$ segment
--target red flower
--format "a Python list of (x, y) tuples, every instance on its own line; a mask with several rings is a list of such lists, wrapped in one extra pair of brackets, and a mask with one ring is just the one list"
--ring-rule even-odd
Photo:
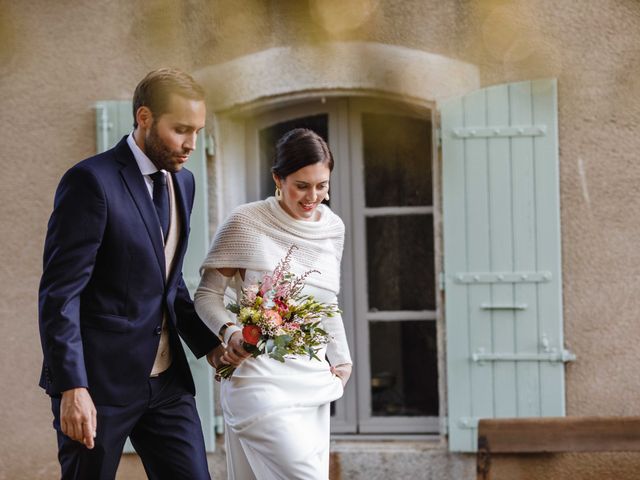
[(255, 346), (258, 342), (262, 333), (260, 328), (256, 325), (247, 325), (243, 327), (242, 333), (244, 340), (248, 343)]
[(283, 315), (287, 313), (288, 309), (288, 307), (286, 303), (280, 299), (275, 299), (274, 302), (276, 305), (278, 309), (280, 314)]

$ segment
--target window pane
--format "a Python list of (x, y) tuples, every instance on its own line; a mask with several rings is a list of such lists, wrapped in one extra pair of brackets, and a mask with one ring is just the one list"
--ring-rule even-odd
[(435, 288), (433, 226), (432, 214), (423, 215), (367, 217), (367, 253), (369, 310), (435, 310)]
[(435, 321), (400, 321), (386, 322), (376, 321), (370, 323), (371, 392), (372, 416), (438, 416), (438, 391), (436, 337)]
[(303, 117), (276, 124), (261, 130), (259, 134), (260, 162), (260, 197), (263, 199), (273, 195), (275, 188), (271, 173), (276, 144), (282, 135), (295, 128), (307, 128), (312, 130), (323, 138), (328, 144), (328, 115), (324, 114)]
[(365, 194), (367, 207), (399, 206), (419, 206), (432, 205), (431, 136), (431, 123), (425, 120), (396, 115), (376, 114), (362, 114), (364, 170), (365, 176)]

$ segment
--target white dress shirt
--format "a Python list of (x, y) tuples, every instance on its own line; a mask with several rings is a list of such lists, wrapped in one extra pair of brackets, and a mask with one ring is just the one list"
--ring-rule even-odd
[[(127, 138), (127, 142), (132, 152), (145, 181), (148, 191), (153, 200), (153, 181), (150, 176), (152, 174), (159, 170), (148, 157), (140, 148), (136, 143), (132, 132)], [(167, 172), (162, 169), (160, 171), (166, 176)]]

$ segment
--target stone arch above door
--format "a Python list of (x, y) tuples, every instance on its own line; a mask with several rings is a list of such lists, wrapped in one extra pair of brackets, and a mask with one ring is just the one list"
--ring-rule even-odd
[(329, 42), (324, 44), (277, 47), (240, 57), (227, 62), (202, 68), (193, 74), (207, 90), (207, 100), (210, 111), (218, 112), (272, 97), (317, 91), (342, 93), (346, 91), (376, 91), (422, 102), (438, 102), (448, 98), (462, 95), (480, 87), (479, 71), (475, 65), (452, 58), (424, 51), (394, 45), (366, 42)]

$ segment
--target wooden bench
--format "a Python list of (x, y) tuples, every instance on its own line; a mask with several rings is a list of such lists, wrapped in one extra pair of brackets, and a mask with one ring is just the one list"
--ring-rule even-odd
[(640, 451), (640, 417), (543, 417), (535, 418), (480, 419), (478, 427), (477, 480), (491, 480), (491, 454), (508, 454), (554, 452), (595, 452)]

